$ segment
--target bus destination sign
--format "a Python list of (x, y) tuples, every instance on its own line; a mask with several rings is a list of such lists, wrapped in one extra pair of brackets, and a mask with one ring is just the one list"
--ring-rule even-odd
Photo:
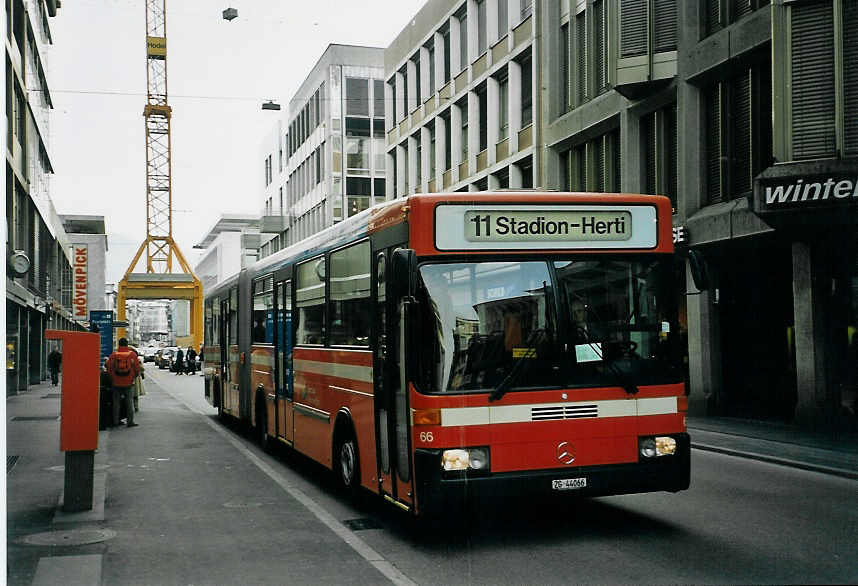
[(576, 212), (554, 211), (519, 211), (487, 210), (465, 212), (465, 238), (470, 242), (507, 241), (581, 240), (627, 240), (631, 238), (632, 232), (631, 214), (627, 211), (580, 211)]
[(657, 241), (656, 209), (652, 205), (507, 205), (453, 204), (439, 204), (435, 209), (435, 242), (438, 250), (485, 250), (524, 249), (537, 250), (621, 248), (655, 248)]

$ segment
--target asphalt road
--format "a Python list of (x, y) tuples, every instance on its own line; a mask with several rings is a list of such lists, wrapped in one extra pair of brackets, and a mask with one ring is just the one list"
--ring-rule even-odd
[[(335, 490), (329, 475), (320, 467), (283, 449), (266, 455), (237, 431), (216, 421), (213, 410), (204, 402), (202, 376), (187, 377), (147, 368), (147, 376), (171, 396), (191, 409), (195, 418), (208, 421), (193, 440), (209, 447), (212, 466), (218, 466), (217, 457), (242, 472), (219, 494), (211, 494), (211, 487), (187, 487), (197, 498), (236, 502), (232, 516), (265, 514), (257, 544), (244, 544), (242, 555), (230, 550), (228, 539), (219, 544), (234, 563), (248, 563), (246, 550), (257, 548), (252, 557), (258, 563), (246, 583), (316, 582), (338, 583), (345, 574), (351, 583), (384, 582), (435, 584), (702, 583), (858, 583), (858, 481), (697, 450), (692, 453), (692, 489), (678, 494), (661, 493), (560, 502), (529, 503), (509, 502), (505, 507), (479, 510), (458, 529), (434, 529), (412, 524), (402, 513), (367, 494), (355, 504)], [(342, 548), (343, 572), (328, 567), (294, 574), (284, 580), (272, 575), (279, 562), (259, 553), (258, 547), (291, 552), (282, 562), (322, 557), (314, 548)], [(297, 511), (314, 522), (321, 521), (324, 535), (307, 536), (290, 532)], [(278, 502), (289, 502), (290, 514), (278, 509)], [(158, 408), (147, 396), (146, 410)], [(352, 530), (355, 521), (371, 528)], [(146, 419), (155, 420), (157, 412), (150, 412)], [(216, 542), (208, 555), (216, 557)]]

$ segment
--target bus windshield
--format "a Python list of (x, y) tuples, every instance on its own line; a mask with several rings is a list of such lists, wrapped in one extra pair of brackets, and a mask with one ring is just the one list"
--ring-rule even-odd
[(665, 257), (589, 257), (579, 260), (424, 264), (420, 268), (422, 286), (419, 291), (421, 346), (418, 350), (418, 387), (421, 391), (439, 393), (494, 391), (500, 387), (510, 391), (543, 388), (621, 386), (629, 389), (641, 384), (659, 384), (680, 382), (678, 329), (671, 263)]

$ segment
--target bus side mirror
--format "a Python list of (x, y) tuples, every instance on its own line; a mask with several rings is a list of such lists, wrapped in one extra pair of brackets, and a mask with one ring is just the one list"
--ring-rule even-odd
[(701, 291), (709, 289), (710, 285), (710, 281), (707, 264), (701, 252), (693, 249), (688, 249), (687, 256), (690, 270), (693, 282), (696, 288)]
[(392, 261), (391, 274), (394, 296), (397, 300), (407, 297), (411, 297), (416, 293), (417, 267), (416, 252), (411, 249), (398, 249), (393, 252)]

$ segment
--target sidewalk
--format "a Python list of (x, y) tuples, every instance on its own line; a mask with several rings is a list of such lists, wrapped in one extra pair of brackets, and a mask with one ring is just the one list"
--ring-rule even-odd
[(687, 425), (693, 448), (744, 457), (858, 480), (858, 432), (842, 432), (835, 438), (831, 432), (813, 432), (788, 424), (718, 417), (687, 417)]
[[(59, 387), (35, 385), (28, 392), (7, 398), (7, 582), (12, 586), (127, 584), (151, 584), (382, 583), (385, 578), (378, 565), (358, 551), (298, 499), (300, 491), (286, 490), (254, 463), (256, 449), (230, 433), (217, 431), (221, 425), (194, 411), (147, 377), (146, 395), (140, 398), (139, 427), (121, 426), (100, 432), (95, 462), (94, 510), (67, 515), (59, 509), (64, 480), (64, 456), (59, 450)], [(179, 380), (183, 384), (199, 384), (199, 379)]]

